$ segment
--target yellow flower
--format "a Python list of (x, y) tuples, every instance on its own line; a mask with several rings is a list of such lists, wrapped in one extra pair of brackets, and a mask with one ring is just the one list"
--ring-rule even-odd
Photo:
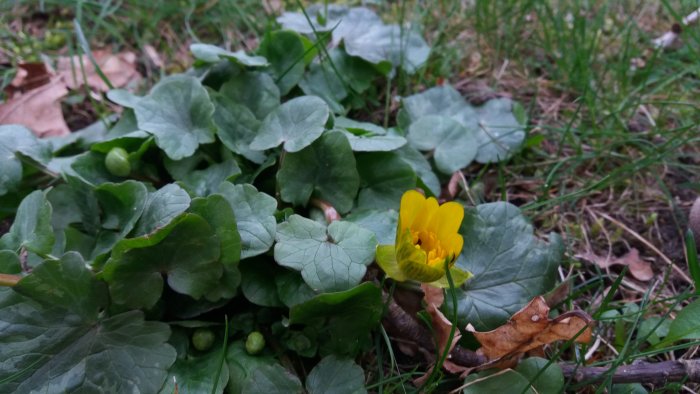
[(377, 261), (388, 276), (400, 281), (413, 280), (428, 283), (441, 287), (447, 287), (446, 267), (450, 269), (455, 284), (460, 285), (471, 275), (453, 266), (463, 247), (463, 239), (458, 231), (464, 216), (464, 209), (459, 203), (449, 202), (439, 205), (435, 198), (426, 198), (417, 191), (411, 190), (402, 195), (395, 245), (380, 245), (377, 249)]

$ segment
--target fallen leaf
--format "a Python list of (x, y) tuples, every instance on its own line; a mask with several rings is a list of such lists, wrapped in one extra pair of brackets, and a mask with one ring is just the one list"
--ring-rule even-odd
[(590, 342), (592, 335), (592, 318), (582, 311), (571, 311), (560, 315), (554, 319), (548, 319), (549, 309), (543, 296), (538, 296), (519, 311), (514, 314), (507, 323), (493, 330), (486, 332), (477, 332), (471, 325), (467, 325), (467, 330), (473, 333), (482, 346), (479, 351), (485, 355), (489, 361), (488, 365), (503, 368), (514, 366), (521, 355), (525, 353), (556, 341), (562, 341), (573, 340), (580, 343)]
[(70, 131), (63, 117), (60, 100), (68, 93), (63, 81), (59, 78), (54, 78), (47, 84), (17, 96), (0, 105), (0, 124), (20, 124), (30, 128), (38, 137), (60, 136), (68, 134)]
[(631, 248), (626, 254), (618, 258), (610, 258), (606, 256), (599, 256), (594, 253), (590, 252), (583, 254), (576, 255), (575, 258), (583, 259), (598, 265), (600, 268), (605, 269), (615, 265), (629, 266), (629, 271), (635, 279), (642, 281), (648, 281), (653, 278), (654, 274), (650, 263), (640, 258), (638, 250), (635, 248)]
[(17, 72), (15, 76), (9, 85), (5, 89), (8, 98), (12, 98), (23, 93), (50, 83), (53, 75), (44, 63), (35, 62), (37, 63), (22, 63), (18, 65)]
[(164, 69), (165, 65), (161, 57), (153, 46), (147, 44), (143, 48), (144, 52), (146, 56), (154, 66), (160, 69)]
[[(95, 50), (93, 55), (98, 66), (114, 88), (124, 87), (141, 79), (140, 75), (136, 69), (137, 56), (132, 52), (123, 52), (114, 54), (106, 50)], [(65, 81), (67, 87), (74, 90), (80, 88), (85, 83), (91, 88), (101, 92), (105, 92), (111, 89), (100, 76), (87, 55), (82, 56), (62, 57), (57, 60), (56, 68), (58, 73)]]
[[(448, 355), (454, 348), (462, 336), (459, 330), (455, 330), (453, 338), (449, 343), (449, 336), (453, 325), (444, 315), (439, 309), (444, 301), (444, 290), (427, 284), (422, 284), (421, 287), (423, 291), (426, 304), (425, 310), (430, 315), (432, 330), (435, 335), (436, 347), (439, 355), (444, 354), (445, 349), (449, 344)], [(455, 374), (459, 374), (470, 371), (472, 368), (463, 367), (450, 361), (449, 359), (445, 359), (443, 363), (443, 368), (448, 371)], [(425, 374), (415, 379), (414, 382), (418, 387), (422, 386), (432, 373), (434, 365), (427, 370)]]

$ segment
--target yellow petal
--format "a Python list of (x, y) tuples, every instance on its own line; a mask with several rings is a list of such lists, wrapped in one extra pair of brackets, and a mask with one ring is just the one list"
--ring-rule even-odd
[(462, 205), (456, 202), (448, 202), (441, 205), (432, 220), (430, 229), (432, 229), (438, 236), (440, 240), (446, 239), (453, 234), (457, 233), (464, 217), (464, 209)]
[(411, 228), (418, 214), (423, 210), (426, 199), (422, 194), (414, 190), (409, 190), (403, 194), (400, 205), (399, 226), (398, 232), (402, 233), (407, 228)]
[(463, 246), (464, 241), (462, 236), (458, 233), (454, 233), (441, 240), (444, 248), (450, 252), (447, 253), (452, 254), (456, 257), (461, 253)]
[(431, 197), (426, 199), (422, 209), (415, 218), (413, 222), (410, 226), (403, 224), (404, 227), (407, 227), (417, 232), (427, 230), (430, 223), (435, 215), (438, 211), (439, 205), (436, 199)]
[(396, 245), (396, 260), (399, 268), (404, 276), (409, 279), (421, 282), (431, 282), (436, 280), (445, 274), (444, 266), (440, 267), (432, 267), (427, 264), (427, 257), (425, 251), (413, 245), (409, 237), (402, 236), (402, 242)]

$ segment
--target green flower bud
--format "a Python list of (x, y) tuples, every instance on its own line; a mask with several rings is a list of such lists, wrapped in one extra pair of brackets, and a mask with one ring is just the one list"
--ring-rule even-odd
[(110, 173), (117, 176), (124, 177), (128, 176), (131, 172), (131, 166), (128, 157), (128, 153), (124, 149), (119, 147), (115, 147), (110, 150), (107, 155), (105, 159), (105, 165)]
[(215, 340), (215, 335), (211, 329), (205, 328), (199, 328), (194, 331), (192, 338), (192, 342), (195, 348), (200, 351), (205, 351), (209, 350), (212, 346)]
[(254, 331), (249, 334), (246, 341), (245, 346), (246, 350), (250, 355), (254, 355), (260, 353), (263, 349), (265, 345), (265, 340), (262, 334), (258, 331)]

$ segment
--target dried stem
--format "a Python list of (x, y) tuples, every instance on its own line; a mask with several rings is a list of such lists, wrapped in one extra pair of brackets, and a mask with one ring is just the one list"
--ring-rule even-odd
[(20, 280), (22, 276), (16, 275), (4, 274), (0, 274), (0, 286), (12, 287), (16, 285)]

